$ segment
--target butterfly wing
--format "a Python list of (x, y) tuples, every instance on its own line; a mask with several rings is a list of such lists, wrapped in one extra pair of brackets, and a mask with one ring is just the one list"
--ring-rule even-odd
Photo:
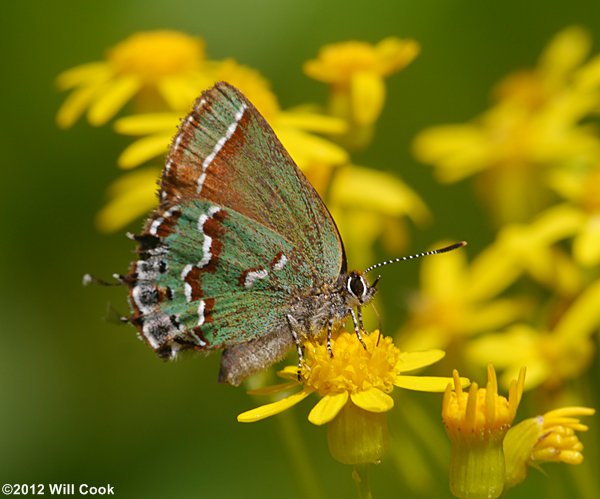
[(163, 175), (161, 189), (162, 201), (168, 205), (178, 204), (182, 199), (202, 198), (232, 209), (287, 237), (294, 246), (313, 267), (313, 274), (325, 280), (336, 278), (345, 263), (342, 243), (333, 219), (319, 196), (282, 146), (271, 128), (257, 110), (237, 89), (221, 81), (198, 99), (193, 110), (183, 122), (173, 142)]
[(144, 338), (159, 354), (170, 357), (183, 347), (207, 350), (246, 344), (263, 339), (267, 350), (261, 361), (250, 360), (249, 372), (259, 364), (271, 363), (292, 344), (286, 322), (286, 314), (295, 295), (320, 284), (333, 282), (345, 267), (343, 247), (336, 227), (323, 202), (286, 152), (267, 123), (241, 93), (226, 83), (220, 83), (199, 97), (192, 112), (183, 122), (173, 142), (161, 182), (161, 205), (147, 222), (143, 234), (138, 236), (140, 259), (133, 263), (127, 279), (130, 283), (130, 300), (134, 312), (133, 319)]

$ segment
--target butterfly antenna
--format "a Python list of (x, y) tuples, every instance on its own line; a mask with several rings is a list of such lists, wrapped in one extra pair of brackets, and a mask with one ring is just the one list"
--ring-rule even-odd
[(375, 269), (386, 265), (395, 263), (402, 262), (426, 256), (434, 255), (444, 253), (463, 247), (467, 245), (467, 241), (462, 241), (445, 247), (429, 251), (422, 252), (414, 255), (405, 256), (382, 262), (378, 263), (367, 268), (363, 273), (367, 273)]

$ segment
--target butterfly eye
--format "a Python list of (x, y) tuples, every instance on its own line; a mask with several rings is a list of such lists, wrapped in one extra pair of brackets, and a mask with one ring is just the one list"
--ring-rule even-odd
[(365, 282), (362, 276), (355, 274), (351, 274), (348, 279), (347, 284), (347, 288), (349, 292), (357, 298), (362, 301), (366, 295), (367, 287)]

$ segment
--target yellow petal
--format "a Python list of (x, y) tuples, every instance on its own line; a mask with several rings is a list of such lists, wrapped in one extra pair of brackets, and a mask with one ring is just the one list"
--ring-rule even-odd
[(69, 94), (59, 109), (56, 118), (57, 125), (62, 128), (67, 128), (73, 125), (83, 113), (93, 99), (99, 87), (97, 86), (87, 86), (79, 89), (75, 90)]
[(376, 388), (370, 388), (370, 389), (351, 394), (351, 401), (357, 406), (367, 411), (374, 412), (385, 412), (390, 410), (394, 406), (394, 402), (391, 396), (390, 396)]
[[(524, 385), (526, 390), (530, 390), (540, 385), (551, 376), (553, 367), (548, 364), (545, 359), (536, 358), (532, 358), (527, 361), (527, 374)], [(509, 388), (510, 384), (517, 378), (521, 367), (526, 364), (515, 365), (510, 366), (504, 371), (500, 377), (500, 384), (505, 388)]]
[(114, 128), (116, 132), (124, 135), (141, 136), (163, 132), (168, 132), (174, 136), (181, 116), (177, 113), (145, 113), (143, 114), (133, 115), (121, 118), (115, 121)]
[(208, 88), (213, 82), (207, 78), (199, 81), (195, 81), (189, 77), (173, 76), (175, 77), (162, 78), (158, 83), (158, 88), (159, 92), (171, 109), (187, 112), (191, 109), (194, 102), (200, 92), (204, 89)]
[(507, 299), (501, 299), (492, 302), (476, 305), (470, 314), (467, 324), (465, 324), (465, 332), (478, 332), (495, 330), (522, 317), (531, 309), (531, 305), (527, 300)]
[(596, 331), (600, 323), (600, 280), (597, 280), (586, 288), (586, 289), (563, 315), (553, 332), (565, 342), (573, 345), (578, 344)]
[(157, 206), (157, 201), (155, 192), (156, 188), (146, 189), (133, 190), (126, 196), (121, 196), (113, 199), (103, 207), (98, 213), (96, 217), (96, 224), (99, 230), (103, 232), (113, 232), (121, 229), (133, 221), (141, 217)]
[[(369, 210), (394, 217), (408, 214), (416, 223), (426, 223), (430, 218), (430, 213), (426, 205), (416, 193), (396, 176), (388, 173), (354, 165), (347, 165), (338, 169), (333, 183), (330, 188), (330, 199), (333, 204), (338, 204), (346, 208), (355, 208), (359, 205)], [(361, 196), (357, 199), (356, 192), (361, 192)]]
[(378, 58), (378, 68), (379, 72), (383, 77), (395, 71), (398, 71), (409, 64), (420, 53), (420, 46), (415, 40), (409, 39), (402, 39), (395, 37), (388, 37), (379, 42), (375, 48)]
[(581, 211), (568, 204), (563, 204), (551, 208), (539, 215), (529, 229), (532, 244), (540, 244), (544, 245), (551, 244), (564, 238), (571, 236), (578, 231), (584, 219), (583, 215)]
[(540, 59), (540, 66), (546, 77), (553, 83), (557, 83), (566, 78), (568, 72), (569, 72), (584, 61), (590, 51), (591, 41), (589, 33), (585, 30), (576, 26), (572, 26), (563, 30), (556, 35), (545, 50)]
[(437, 362), (445, 356), (445, 352), (441, 350), (433, 349), (422, 352), (402, 352), (399, 360), (396, 366), (396, 371), (399, 373), (412, 371), (424, 367), (428, 366)]
[(432, 164), (438, 168), (436, 172), (443, 182), (453, 182), (484, 169), (488, 167), (494, 154), (493, 144), (480, 126), (468, 125), (444, 125), (427, 128), (418, 134), (413, 143), (413, 154), (422, 162)]
[(277, 375), (285, 379), (290, 379), (298, 381), (298, 367), (296, 366), (286, 366), (285, 368), (277, 372)]
[(278, 113), (274, 126), (296, 128), (317, 133), (332, 134), (341, 134), (345, 132), (348, 127), (346, 122), (340, 118), (302, 111), (295, 111), (289, 110)]
[(600, 261), (600, 216), (591, 217), (583, 227), (581, 231), (574, 240), (573, 245), (573, 254), (577, 262), (588, 267), (596, 266)]
[(150, 136), (137, 140), (128, 146), (120, 155), (117, 160), (118, 166), (124, 169), (128, 169), (133, 168), (151, 159), (165, 155), (168, 151), (168, 147), (172, 138), (172, 134), (159, 134)]
[(156, 206), (158, 202), (156, 194), (158, 177), (161, 171), (156, 168), (150, 168), (122, 176), (109, 187), (110, 200), (100, 211), (96, 217), (96, 223), (99, 229), (104, 232), (110, 232), (120, 229), (137, 218), (145, 214)]
[[(469, 359), (480, 365), (486, 365), (492, 362), (496, 367), (504, 368), (510, 365), (520, 366), (525, 365), (529, 366), (531, 359), (538, 356), (539, 343), (538, 332), (528, 325), (522, 324), (517, 324), (512, 326), (502, 333), (488, 334), (480, 338), (471, 341), (467, 347), (466, 352)], [(528, 370), (528, 379), (530, 374)]]
[(363, 71), (355, 73), (352, 77), (351, 84), (351, 97), (353, 117), (356, 124), (360, 126), (366, 126), (371, 125), (376, 121), (380, 114), (384, 104), (386, 91), (383, 79), (378, 75), (372, 72)]
[(325, 395), (313, 408), (309, 414), (308, 419), (310, 422), (316, 425), (322, 425), (327, 423), (334, 419), (346, 403), (348, 399), (348, 392), (345, 391), (338, 394), (332, 395)]
[(302, 162), (310, 164), (313, 161), (324, 163), (330, 165), (338, 165), (347, 162), (349, 158), (346, 151), (332, 142), (296, 129), (276, 127), (275, 130), (276, 134), (290, 154), (300, 167)]
[(468, 301), (481, 301), (489, 299), (500, 293), (514, 282), (522, 274), (522, 265), (513, 258), (508, 256), (507, 252), (502, 244), (495, 243), (482, 251), (472, 262), (470, 268), (470, 273), (468, 282), (464, 289)]
[(279, 413), (297, 404), (313, 392), (309, 390), (304, 389), (297, 393), (275, 402), (247, 411), (237, 416), (238, 422), (249, 423), (258, 421)]
[(88, 111), (88, 120), (92, 125), (99, 126), (105, 123), (115, 115), (133, 96), (141, 88), (141, 82), (136, 76), (123, 76), (106, 85), (100, 92), (98, 97)]
[(74, 67), (63, 72), (57, 77), (56, 82), (57, 86), (62, 90), (64, 90), (79, 86), (101, 83), (105, 82), (112, 76), (112, 72), (107, 64), (103, 62), (98, 62), (94, 63), (90, 63)]
[[(408, 376), (403, 375), (398, 375), (394, 381), (394, 385), (401, 388), (417, 391), (432, 392), (444, 392), (448, 384), (453, 384), (453, 379), (449, 377)], [(470, 380), (468, 378), (460, 377), (461, 387), (465, 387), (470, 384)]]
[(574, 75), (574, 79), (580, 89), (589, 91), (590, 90), (595, 91), (600, 83), (600, 55), (598, 55), (593, 58)]
[(548, 172), (545, 177), (548, 185), (562, 197), (575, 202), (583, 197), (585, 192), (585, 185), (581, 180), (581, 178), (570, 169), (565, 169), (563, 170), (553, 170)]

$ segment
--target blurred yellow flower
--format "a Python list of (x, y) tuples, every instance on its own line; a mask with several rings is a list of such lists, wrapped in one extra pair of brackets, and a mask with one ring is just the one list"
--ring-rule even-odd
[[(501, 259), (497, 262), (483, 261), (481, 255), (469, 264), (464, 250), (446, 254), (441, 258), (424, 259), (421, 268), (420, 289), (408, 302), (409, 318), (399, 334), (400, 345), (409, 350), (435, 348), (446, 348), (460, 339), (501, 327), (522, 317), (529, 307), (525, 300), (517, 298), (494, 298), (512, 283), (517, 276), (516, 272), (497, 272), (502, 263)], [(444, 241), (437, 244), (443, 246)]]
[(206, 85), (203, 72), (204, 56), (204, 42), (200, 39), (175, 31), (158, 30), (137, 33), (121, 42), (107, 52), (105, 61), (84, 64), (65, 71), (57, 77), (57, 85), (62, 90), (72, 90), (59, 110), (57, 117), (58, 125), (65, 128), (73, 125), (86, 109), (89, 123), (98, 126), (107, 122), (129, 101), (135, 96), (144, 101), (145, 107), (179, 109), (182, 102), (191, 102), (202, 87)]
[(593, 335), (597, 333), (600, 325), (600, 279), (586, 288), (556, 322), (555, 316), (549, 319), (554, 326), (548, 327), (537, 327), (526, 324), (517, 324), (500, 333), (491, 334), (471, 341), (466, 350), (467, 357), (474, 363), (481, 364), (492, 362), (503, 370), (502, 381), (505, 386), (523, 364), (527, 367), (528, 373), (527, 388), (530, 389), (543, 384), (548, 390), (561, 386), (565, 381), (579, 377), (588, 367), (592, 361), (595, 353)]
[(575, 225), (573, 245), (573, 256), (578, 263), (587, 267), (597, 266), (600, 262), (600, 168), (595, 164), (595, 168), (582, 170), (573, 168), (556, 170), (549, 176), (549, 182), (552, 188), (570, 202), (570, 206), (563, 208), (570, 211)]
[(490, 272), (499, 282), (509, 278), (513, 280), (524, 272), (553, 291), (563, 296), (571, 296), (579, 292), (583, 284), (582, 273), (569, 256), (556, 244), (570, 237), (578, 231), (583, 222), (581, 213), (569, 205), (564, 204), (554, 206), (542, 212), (530, 224), (508, 224), (501, 228), (494, 243), (480, 256), (485, 264), (490, 266)]
[(544, 51), (536, 68), (509, 75), (496, 89), (493, 107), (471, 123), (432, 127), (421, 132), (414, 141), (414, 153), (419, 160), (435, 165), (437, 177), (444, 182), (453, 182), (473, 174), (486, 171), (480, 179), (479, 187), (483, 198), (491, 207), (499, 222), (522, 221), (547, 203), (548, 192), (544, 187), (543, 167), (597, 162), (600, 158), (600, 142), (594, 130), (581, 122), (598, 107), (600, 79), (595, 86), (589, 83), (583, 84), (579, 74), (587, 68), (582, 65), (589, 51), (590, 41), (586, 31), (572, 26), (559, 33)]
[(382, 238), (388, 254), (396, 254), (405, 248), (408, 235), (402, 217), (410, 218), (415, 224), (422, 225), (430, 220), (431, 215), (426, 205), (416, 193), (396, 175), (356, 165), (347, 164), (337, 168), (329, 185), (324, 189), (319, 189), (319, 185), (315, 182), (310, 170), (304, 172), (323, 196), (327, 195), (326, 201), (345, 243), (348, 258), (354, 268), (365, 268), (375, 262), (375, 240)]
[[(325, 344), (317, 339), (308, 341), (304, 344), (305, 352), (304, 361), (300, 371), (301, 381), (297, 381), (298, 368), (290, 365), (280, 372), (281, 376), (294, 380), (289, 383), (250, 392), (256, 394), (270, 394), (285, 390), (300, 384), (301, 390), (275, 402), (244, 412), (237, 417), (239, 422), (255, 422), (286, 410), (313, 393), (317, 393), (321, 398), (310, 412), (308, 418), (311, 423), (318, 425), (328, 424), (330, 450), (336, 459), (348, 464), (356, 464), (378, 461), (385, 448), (387, 436), (386, 421), (382, 414), (393, 408), (395, 402), (390, 395), (394, 386), (417, 391), (442, 392), (450, 378), (407, 375), (403, 374), (435, 363), (444, 356), (444, 352), (437, 350), (422, 352), (402, 352), (395, 347), (390, 337), (381, 337), (377, 331), (363, 336), (366, 350), (354, 334), (342, 330), (332, 341), (333, 358), (329, 353)], [(469, 380), (461, 379), (460, 383), (466, 386)]]
[(594, 409), (585, 407), (565, 407), (547, 412), (543, 415), (527, 419), (514, 426), (508, 431), (503, 443), (506, 462), (506, 484), (508, 488), (521, 482), (526, 478), (529, 466), (537, 467), (544, 462), (561, 462), (572, 465), (579, 464), (583, 461), (583, 445), (579, 440), (576, 432), (584, 432), (588, 430), (588, 426), (580, 423), (578, 416), (590, 416), (596, 413)]
[(274, 129), (277, 135), (300, 167), (312, 161), (321, 162), (328, 165), (336, 165), (348, 161), (348, 154), (344, 149), (323, 138), (316, 136), (312, 133), (339, 133), (345, 130), (346, 125), (342, 120), (303, 109), (285, 111), (281, 110), (275, 95), (271, 90), (269, 82), (257, 71), (239, 64), (230, 59), (214, 66), (211, 78), (205, 87), (197, 88), (195, 95), (176, 112), (144, 114), (129, 116), (116, 121), (115, 128), (118, 133), (141, 137), (125, 149), (118, 159), (119, 166), (126, 169), (135, 167), (158, 156), (165, 154), (182, 115), (189, 111), (195, 98), (204, 90), (217, 81), (227, 81), (241, 90), (244, 94), (257, 108)]
[(452, 446), (450, 469), (450, 487), (453, 494), (460, 498), (486, 497), (491, 498), (499, 497), (504, 489), (505, 475), (505, 466), (502, 442), (515, 417), (522, 396), (525, 377), (525, 368), (521, 369), (517, 379), (511, 382), (508, 399), (498, 395), (498, 385), (493, 365), (487, 367), (488, 380), (486, 388), (479, 389), (477, 384), (473, 382), (467, 394), (462, 389), (458, 373), (454, 370), (454, 390), (449, 383), (445, 391), (442, 407), (442, 418)]
[(351, 126), (359, 128), (349, 132), (354, 132), (355, 145), (361, 146), (370, 141), (373, 125), (382, 111), (386, 94), (384, 78), (408, 65), (417, 55), (421, 48), (415, 40), (389, 37), (375, 45), (359, 41), (342, 42), (324, 46), (320, 50), (317, 58), (306, 62), (303, 69), (308, 76), (331, 86), (329, 109), (331, 114), (347, 120)]

